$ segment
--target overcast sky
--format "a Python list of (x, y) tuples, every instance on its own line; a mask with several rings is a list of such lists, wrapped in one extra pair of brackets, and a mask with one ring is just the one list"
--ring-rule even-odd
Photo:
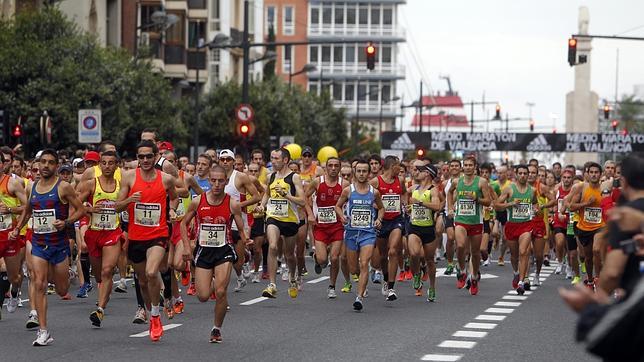
[[(414, 56), (423, 69), (423, 77), (435, 91), (447, 91), (447, 83), (438, 76), (449, 75), (454, 89), (460, 93), (464, 101), (480, 100), (485, 91), (486, 100), (499, 101), (510, 117), (528, 117), (527, 102), (534, 103), (533, 114), (537, 127), (544, 131), (552, 131), (552, 115), (557, 115), (560, 124), (565, 122), (565, 95), (573, 88), (574, 70), (567, 64), (567, 38), (577, 31), (579, 6), (588, 6), (590, 15), (589, 33), (600, 35), (644, 36), (644, 0), (541, 0), (537, 1), (491, 0), (480, 1), (470, 0), (408, 0), (400, 15), (400, 22), (407, 31), (407, 42), (400, 54), (400, 61), (407, 66), (407, 79), (400, 88), (406, 104), (418, 97), (418, 84), (421, 78)], [(591, 87), (600, 97), (613, 100), (615, 95), (616, 51), (619, 48), (619, 94), (632, 93), (634, 84), (644, 85), (644, 41), (593, 40)], [(475, 110), (477, 119), (485, 117), (487, 113), (478, 106)], [(494, 107), (490, 106), (486, 112), (493, 115)], [(520, 123), (515, 126), (524, 126), (527, 130), (528, 125)], [(411, 120), (408, 116), (405, 121), (408, 126)]]

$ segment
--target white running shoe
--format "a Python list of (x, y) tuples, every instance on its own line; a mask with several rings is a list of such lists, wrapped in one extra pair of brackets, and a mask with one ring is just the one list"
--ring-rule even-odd
[(384, 296), (387, 296), (388, 294), (388, 287), (387, 282), (383, 281), (382, 284), (381, 294)]
[(244, 263), (242, 269), (242, 274), (246, 279), (250, 278), (251, 274), (251, 272), (250, 267), (248, 263)]
[(335, 299), (337, 296), (335, 289), (335, 288), (328, 287), (327, 294), (328, 298), (331, 299)]
[(19, 302), (17, 296), (16, 298), (10, 297), (7, 303), (7, 309), (9, 313), (14, 313), (16, 310), (18, 306)]
[(289, 271), (288, 269), (284, 264), (281, 268), (281, 277), (282, 281), (289, 281)]
[(43, 330), (39, 329), (37, 333), (37, 339), (33, 341), (32, 345), (35, 346), (46, 346), (50, 344), (54, 341), (47, 330)]
[(397, 295), (394, 289), (388, 289), (387, 293), (387, 297), (386, 300), (389, 301), (395, 301), (397, 299)]
[(253, 272), (252, 275), (252, 283), (260, 283), (260, 276), (259, 272)]
[(561, 263), (559, 263), (556, 268), (554, 273), (558, 275), (562, 273), (563, 268), (563, 264)]
[(573, 273), (572, 268), (568, 265), (566, 265), (566, 279), (572, 279), (573, 277)]
[(483, 266), (487, 266), (486, 267), (490, 265), (490, 259), (489, 257), (483, 262)]
[(540, 278), (539, 274), (535, 274), (534, 278), (533, 276), (533, 281), (532, 285), (535, 286), (540, 286), (541, 284), (541, 282), (539, 278)]
[(238, 277), (237, 282), (237, 284), (235, 288), (234, 287), (234, 292), (238, 292), (242, 290), (247, 284), (247, 283), (246, 279), (242, 277), (240, 280)]

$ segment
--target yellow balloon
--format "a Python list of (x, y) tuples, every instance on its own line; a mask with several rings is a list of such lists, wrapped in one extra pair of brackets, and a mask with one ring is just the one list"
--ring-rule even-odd
[(339, 157), (338, 154), (337, 150), (333, 147), (329, 146), (325, 146), (320, 149), (317, 154), (317, 159), (319, 160), (320, 164), (325, 164), (329, 158), (334, 157)]
[(298, 144), (292, 143), (287, 145), (283, 147), (288, 150), (290, 154), (292, 160), (297, 160), (301, 157), (302, 149)]

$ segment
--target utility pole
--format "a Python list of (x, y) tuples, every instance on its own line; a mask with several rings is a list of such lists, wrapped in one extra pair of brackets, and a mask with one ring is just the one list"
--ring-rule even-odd
[(242, 93), (242, 103), (247, 104), (249, 103), (249, 58), (250, 54), (249, 29), (249, 0), (244, 0), (244, 10), (243, 19), (244, 23), (243, 34), (243, 38), (241, 43), (241, 47), (243, 52), (243, 70)]
[(352, 147), (355, 153), (358, 146), (358, 135), (357, 128), (359, 123), (360, 109), (360, 78), (358, 78), (356, 87), (357, 91), (356, 108), (356, 115), (351, 124), (351, 129)]
[(474, 131), (474, 101), (471, 101), (471, 129), (470, 133), (473, 133)]
[(420, 88), (419, 105), (419, 132), (422, 133), (423, 131), (423, 84), (421, 79), (420, 84)]

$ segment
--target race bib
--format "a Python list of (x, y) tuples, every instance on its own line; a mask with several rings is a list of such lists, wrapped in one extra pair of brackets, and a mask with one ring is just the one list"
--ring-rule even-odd
[(592, 224), (600, 224), (602, 221), (602, 209), (597, 207), (586, 207), (584, 211), (584, 220), (589, 223)]
[(520, 203), (517, 205), (513, 205), (512, 213), (514, 218), (518, 219), (522, 219), (529, 220), (531, 217), (531, 204), (529, 203)]
[(226, 225), (222, 224), (201, 224), (199, 232), (199, 245), (203, 247), (220, 247), (226, 245)]
[(33, 210), (33, 218), (34, 222), (33, 227), (33, 232), (37, 234), (44, 234), (53, 233), (57, 231), (53, 224), (56, 219), (56, 213), (54, 209), (45, 209), (41, 210)]
[(122, 211), (121, 214), (121, 219), (124, 223), (128, 223), (129, 221), (129, 213), (126, 211)]
[(4, 231), (12, 228), (13, 224), (12, 214), (0, 214), (0, 231)]
[(563, 213), (565, 211), (564, 208), (564, 199), (558, 199), (557, 202), (557, 211), (561, 213)]
[(185, 214), (185, 209), (184, 200), (183, 198), (179, 198), (178, 206), (175, 212), (176, 213), (176, 217), (177, 219), (183, 217)]
[(134, 208), (134, 224), (147, 227), (156, 227), (160, 225), (161, 213), (161, 205), (157, 203), (140, 203), (136, 202)]
[(382, 201), (384, 205), (385, 211), (387, 213), (393, 213), (400, 212), (401, 208), (401, 206), (400, 195), (383, 195), (382, 197)]
[(270, 198), (267, 207), (267, 215), (270, 217), (284, 218), (288, 217), (288, 200), (284, 199), (274, 199)]
[(100, 209), (96, 212), (92, 213), (91, 220), (91, 229), (111, 230), (115, 230), (117, 227), (117, 214), (115, 209), (109, 208), (103, 208), (105, 209)]
[(475, 216), (476, 214), (476, 203), (474, 200), (464, 199), (459, 199), (458, 202), (458, 208), (457, 215), (460, 216)]
[(415, 204), (411, 204), (411, 220), (414, 221), (426, 221), (430, 220), (430, 209), (424, 206)]
[(321, 224), (325, 224), (336, 223), (337, 221), (337, 217), (334, 206), (330, 206), (328, 207), (319, 207), (318, 210), (318, 222)]
[(354, 228), (370, 228), (372, 225), (372, 211), (368, 208), (361, 208), (355, 207), (351, 209), (350, 222), (350, 226)]

